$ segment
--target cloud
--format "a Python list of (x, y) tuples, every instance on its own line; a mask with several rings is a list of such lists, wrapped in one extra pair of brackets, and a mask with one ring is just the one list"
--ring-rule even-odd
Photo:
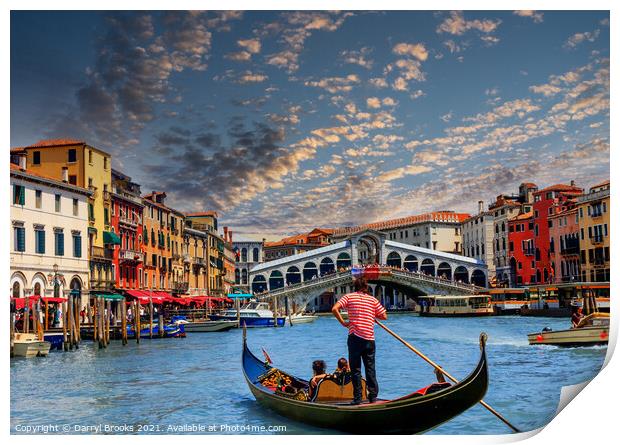
[(595, 29), (594, 31), (590, 32), (576, 33), (569, 37), (567, 41), (565, 42), (564, 47), (568, 49), (575, 49), (580, 44), (584, 42), (593, 42), (599, 37), (600, 33), (600, 29)]
[(368, 108), (374, 108), (374, 109), (382, 107), (381, 106), (381, 100), (377, 97), (371, 97), (366, 99), (366, 103)]
[(378, 181), (383, 182), (390, 182), (395, 180), (400, 179), (406, 176), (417, 175), (424, 173), (429, 172), (433, 170), (431, 167), (419, 165), (408, 165), (410, 166), (401, 167), (381, 173), (377, 178)]
[(495, 31), (501, 23), (501, 19), (466, 20), (464, 17), (462, 12), (456, 11), (452, 11), (449, 17), (445, 18), (436, 29), (437, 33), (447, 33), (453, 35), (462, 35), (471, 30), (476, 30), (482, 33), (490, 33)]
[(318, 81), (305, 81), (303, 85), (321, 88), (333, 94), (340, 92), (348, 92), (352, 90), (354, 86), (360, 83), (360, 78), (355, 74), (351, 74), (344, 77), (330, 77), (322, 79)]
[(532, 19), (534, 23), (542, 23), (543, 21), (543, 13), (532, 10), (517, 10), (512, 13), (514, 14), (523, 17), (527, 17)]
[(388, 86), (388, 82), (383, 78), (371, 78), (369, 81), (369, 83), (373, 86), (377, 88), (387, 88)]
[(363, 47), (359, 50), (346, 50), (341, 52), (340, 56), (344, 63), (358, 65), (367, 69), (371, 69), (373, 65), (373, 60), (369, 59), (368, 56), (372, 51), (370, 47)]
[(255, 38), (254, 39), (238, 40), (237, 43), (240, 47), (244, 48), (247, 51), (252, 54), (256, 54), (260, 52), (261, 50), (261, 43), (259, 39)]
[(421, 61), (426, 61), (428, 57), (428, 52), (423, 44), (419, 43), (414, 44), (404, 43), (399, 43), (394, 46), (392, 50), (395, 54), (403, 56), (408, 55), (416, 58)]

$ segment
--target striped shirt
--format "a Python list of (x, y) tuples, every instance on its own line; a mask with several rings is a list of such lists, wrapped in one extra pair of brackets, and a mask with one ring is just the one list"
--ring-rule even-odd
[(374, 326), (375, 318), (384, 314), (386, 310), (377, 299), (367, 294), (355, 292), (344, 295), (339, 301), (341, 307), (348, 311), (349, 325), (349, 334), (353, 334), (361, 338), (368, 340), (374, 340)]

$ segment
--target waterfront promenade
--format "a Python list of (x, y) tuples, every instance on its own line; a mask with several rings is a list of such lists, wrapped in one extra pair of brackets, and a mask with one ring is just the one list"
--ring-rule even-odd
[[(70, 425), (72, 433), (90, 433), (94, 431), (74, 431), (75, 426), (107, 425), (117, 427), (117, 433), (128, 433), (119, 429), (131, 426), (135, 431), (141, 425), (158, 425), (142, 433), (176, 433), (167, 429), (190, 425), (228, 425), (231, 433), (244, 433), (233, 429), (241, 425), (286, 426), (286, 433), (334, 433), (296, 423), (263, 410), (255, 401), (244, 382), (239, 361), (241, 350), (241, 329), (222, 333), (204, 334), (188, 333), (187, 338), (145, 341), (124, 346), (114, 340), (107, 349), (98, 349), (97, 344), (85, 340), (78, 349), (67, 353), (53, 352), (45, 359), (11, 359), (11, 433), (26, 425)], [(472, 319), (428, 319), (412, 314), (390, 315), (389, 326), (448, 370), (457, 378), (463, 378), (478, 360), (478, 334), (483, 330), (489, 334), (488, 349), (490, 380), (486, 401), (525, 431), (545, 425), (555, 414), (561, 386), (579, 383), (593, 378), (602, 366), (607, 347), (568, 349), (543, 346), (528, 346), (526, 334), (547, 326), (557, 329), (565, 328), (569, 321), (564, 318), (495, 317)], [(323, 359), (332, 367), (340, 356), (346, 356), (346, 333), (333, 317), (321, 317), (315, 323), (277, 329), (256, 329), (248, 331), (248, 341), (253, 350), (266, 349), (276, 364), (300, 376), (309, 376), (312, 360)], [(377, 329), (377, 365), (382, 397), (393, 397), (406, 394), (432, 382), (435, 377), (430, 367), (384, 332)], [(510, 433), (505, 426), (479, 405), (434, 430), (430, 434), (497, 434)]]

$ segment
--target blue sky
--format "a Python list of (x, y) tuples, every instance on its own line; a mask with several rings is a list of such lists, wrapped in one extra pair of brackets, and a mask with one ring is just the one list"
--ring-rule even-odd
[(473, 212), (479, 199), (489, 202), (498, 194), (513, 192), (523, 180), (544, 186), (573, 179), (584, 188), (609, 177), (609, 14), (605, 12), (504, 11), (380, 12), (11, 12), (11, 146), (22, 146), (47, 137), (77, 137), (113, 154), (113, 165), (142, 184), (143, 191), (166, 190), (170, 205), (183, 211), (218, 210), (224, 223), (243, 236), (278, 236), (318, 226), (340, 226), (445, 209)]

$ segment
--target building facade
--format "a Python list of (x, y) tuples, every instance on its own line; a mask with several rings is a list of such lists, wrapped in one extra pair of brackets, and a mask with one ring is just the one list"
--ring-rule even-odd
[(332, 229), (316, 228), (309, 232), (288, 237), (274, 242), (263, 242), (263, 251), (264, 261), (270, 261), (276, 259), (301, 253), (331, 244)]
[(170, 223), (171, 211), (165, 204), (166, 193), (153, 191), (152, 193), (143, 196), (142, 202), (144, 206), (143, 213), (143, 248), (145, 256), (143, 265), (144, 277), (143, 281), (145, 289), (170, 290), (171, 286), (172, 253), (170, 233)]
[(184, 276), (183, 280), (186, 285), (186, 290), (191, 295), (207, 295), (209, 291), (208, 286), (208, 270), (207, 266), (208, 262), (209, 242), (208, 235), (203, 231), (194, 229), (190, 227), (184, 227), (183, 234), (184, 241), (182, 251), (182, 258), (184, 266)]
[(118, 235), (120, 244), (114, 249), (113, 262), (117, 289), (141, 289), (144, 284), (143, 264), (144, 260), (143, 241), (143, 205), (141, 197), (139, 184), (132, 182), (130, 177), (112, 169), (112, 231)]
[(519, 214), (508, 221), (508, 248), (507, 250), (509, 259), (508, 263), (510, 269), (508, 282), (508, 286), (513, 287), (525, 286), (536, 283), (535, 244), (533, 211)]
[[(12, 297), (22, 297), (36, 295), (44, 297), (67, 296), (71, 290), (77, 296), (88, 295), (90, 271), (86, 241), (89, 226), (88, 215), (88, 205), (92, 192), (82, 187), (33, 173), (11, 163), (10, 181), (11, 191), (10, 219), (11, 223), (10, 285)], [(25, 157), (22, 161), (22, 167), (25, 165)]]
[(202, 212), (189, 213), (185, 215), (186, 226), (203, 232), (207, 235), (208, 243), (207, 280), (207, 289), (209, 295), (218, 296), (225, 294), (225, 282), (226, 272), (224, 262), (225, 249), (223, 237), (218, 232), (218, 216), (216, 212), (210, 211)]
[(555, 282), (553, 266), (550, 253), (550, 235), (549, 231), (551, 223), (549, 217), (560, 211), (565, 206), (567, 201), (576, 197), (583, 193), (583, 189), (576, 187), (572, 181), (570, 185), (561, 184), (557, 184), (535, 192), (533, 205), (534, 219), (535, 252), (536, 270), (536, 279), (535, 283), (540, 284)]
[(555, 214), (549, 216), (549, 226), (550, 246), (549, 250), (551, 263), (553, 268), (554, 282), (559, 283), (579, 281), (581, 276), (580, 269), (579, 229), (577, 209), (572, 200), (567, 202), (565, 206)]
[(235, 269), (234, 276), (235, 286), (247, 292), (251, 292), (249, 281), (249, 271), (255, 266), (263, 262), (263, 241), (249, 241), (233, 241), (233, 250), (235, 257)]
[(580, 256), (581, 262), (581, 280), (595, 282), (610, 281), (610, 238), (609, 234), (610, 222), (610, 180), (590, 188), (589, 193), (576, 199), (578, 215)]
[(70, 139), (57, 139), (53, 140), (42, 140), (32, 145), (11, 151), (12, 155), (25, 157), (27, 171), (91, 190), (88, 206), (88, 219), (89, 225), (87, 237), (90, 262), (90, 291), (109, 290), (115, 285), (113, 262), (113, 254), (117, 239), (111, 232), (111, 159), (109, 154), (80, 140)]
[(478, 214), (464, 220), (461, 225), (462, 241), (462, 255), (481, 260), (488, 266), (489, 279), (492, 283), (495, 279), (495, 269), (493, 252), (494, 244), (494, 213), (490, 211), (484, 211), (484, 205), (483, 201), (479, 201), (478, 206)]

